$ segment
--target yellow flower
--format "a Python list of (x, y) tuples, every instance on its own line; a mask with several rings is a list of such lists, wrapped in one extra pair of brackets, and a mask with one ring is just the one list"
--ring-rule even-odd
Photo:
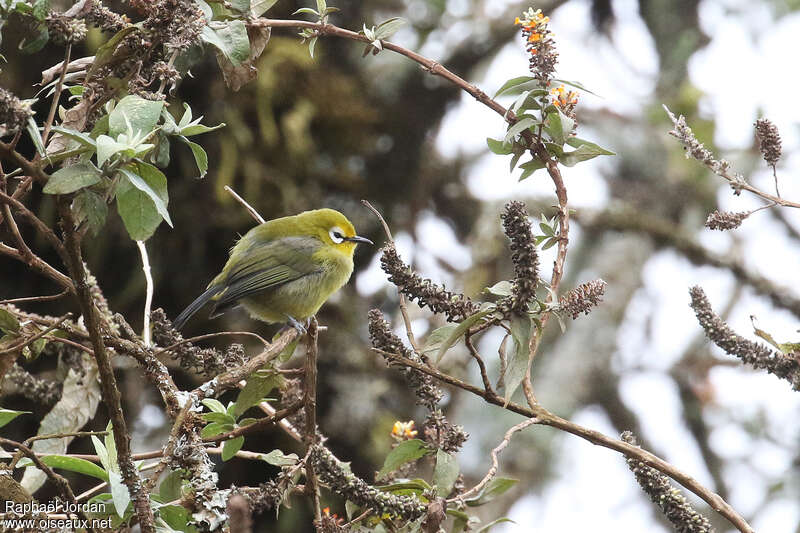
[(414, 428), (414, 421), (412, 420), (407, 422), (396, 421), (393, 426), (391, 434), (394, 438), (399, 439), (412, 439), (417, 436), (418, 432)]

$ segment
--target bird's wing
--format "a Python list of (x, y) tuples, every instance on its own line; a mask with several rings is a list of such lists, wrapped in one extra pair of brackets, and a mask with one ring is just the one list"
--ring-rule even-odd
[(243, 243), (245, 249), (241, 251), (243, 259), (236, 260), (231, 267), (227, 277), (223, 280), (220, 292), (213, 298), (216, 302), (214, 313), (221, 313), (234, 306), (238, 300), (262, 291), (282, 285), (320, 271), (320, 267), (312, 261), (312, 255), (320, 243), (314, 239), (306, 237), (290, 237), (263, 242)]

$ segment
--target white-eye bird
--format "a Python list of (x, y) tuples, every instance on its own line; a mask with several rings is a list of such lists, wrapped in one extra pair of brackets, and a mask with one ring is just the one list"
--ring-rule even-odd
[(188, 319), (207, 303), (214, 302), (210, 318), (214, 318), (239, 305), (245, 308), (253, 318), (269, 323), (286, 322), (303, 331), (302, 322), (315, 314), (326, 300), (349, 280), (353, 270), (353, 254), (358, 243), (373, 243), (368, 239), (357, 235), (353, 225), (342, 213), (326, 207), (268, 221), (253, 228), (244, 235), (231, 250), (229, 259), (220, 273), (208, 285), (207, 289), (190, 304), (174, 321), (175, 329), (181, 329)]

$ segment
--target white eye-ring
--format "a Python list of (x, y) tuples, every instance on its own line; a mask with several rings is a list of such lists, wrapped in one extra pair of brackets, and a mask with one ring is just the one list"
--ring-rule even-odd
[(334, 244), (339, 244), (345, 241), (345, 235), (342, 229), (338, 227), (334, 227), (329, 230), (329, 235)]

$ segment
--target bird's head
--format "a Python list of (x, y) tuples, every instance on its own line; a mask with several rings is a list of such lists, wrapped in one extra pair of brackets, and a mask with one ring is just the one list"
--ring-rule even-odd
[(358, 243), (374, 244), (369, 239), (357, 235), (353, 224), (341, 213), (332, 209), (325, 208), (306, 212), (297, 216), (302, 219), (301, 224), (307, 231), (325, 244), (352, 256)]

